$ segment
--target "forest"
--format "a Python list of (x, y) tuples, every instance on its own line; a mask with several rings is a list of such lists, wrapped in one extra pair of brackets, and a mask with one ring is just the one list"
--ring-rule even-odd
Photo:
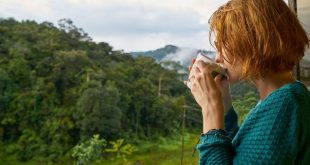
[[(2, 19), (0, 21), (0, 159), (13, 159), (15, 163), (36, 162), (49, 162), (49, 164), (65, 164), (69, 162), (76, 164), (88, 164), (97, 160), (120, 160), (130, 162), (130, 156), (139, 153), (139, 145), (152, 143), (157, 144), (168, 139), (175, 141), (175, 137), (180, 137), (183, 117), (184, 105), (197, 107), (189, 89), (182, 83), (187, 74), (180, 74), (178, 70), (185, 69), (179, 63), (171, 61), (158, 63), (154, 58), (145, 56), (134, 57), (128, 53), (118, 50), (114, 50), (112, 46), (105, 42), (95, 42), (82, 28), (76, 27), (70, 19), (59, 19), (57, 26), (49, 22), (38, 23), (34, 21), (17, 21), (12, 18)], [(246, 82), (242, 82), (232, 87), (235, 108), (239, 115), (239, 124), (243, 121), (249, 111), (257, 102), (257, 93), (251, 85)], [(188, 111), (186, 115), (186, 132), (199, 135), (201, 128), (201, 113), (194, 111)], [(178, 142), (177, 150), (181, 147)]]

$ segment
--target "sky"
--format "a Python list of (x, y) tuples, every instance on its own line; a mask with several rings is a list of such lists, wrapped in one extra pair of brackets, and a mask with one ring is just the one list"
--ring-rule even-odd
[(83, 28), (96, 42), (104, 41), (109, 43), (116, 49), (122, 49), (126, 51), (141, 51), (157, 49), (168, 44), (172, 44), (183, 47), (210, 49), (208, 35), (209, 26), (208, 25), (208, 19), (211, 15), (218, 7), (226, 2), (226, 0), (130, 0), (0, 0), (0, 17), (13, 17), (18, 20), (23, 20), (27, 19), (34, 20), (38, 22), (48, 21), (57, 24), (57, 21), (63, 18), (70, 18), (76, 26)]
[[(70, 18), (76, 26), (84, 29), (95, 42), (107, 42), (117, 50), (124, 50), (124, 52), (153, 50), (164, 46), (168, 44), (172, 44), (182, 47), (210, 50), (209, 37), (209, 31), (208, 20), (212, 13), (220, 6), (229, 0), (0, 0), (0, 16), (5, 18), (12, 17), (18, 20), (34, 20), (40, 23), (44, 21), (52, 22), (57, 26), (57, 21), (63, 18)], [(299, 16), (310, 34), (310, 0), (297, 0), (298, 4)]]

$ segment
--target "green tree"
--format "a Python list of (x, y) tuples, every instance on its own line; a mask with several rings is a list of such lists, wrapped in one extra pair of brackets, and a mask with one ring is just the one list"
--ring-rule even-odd
[(133, 153), (134, 147), (130, 144), (126, 144), (124, 143), (124, 139), (119, 139), (115, 141), (110, 141), (109, 143), (111, 144), (111, 148), (108, 148), (104, 150), (105, 152), (110, 153), (115, 153), (117, 158), (123, 158), (121, 159), (126, 160), (126, 156), (131, 155)]
[(92, 138), (73, 147), (71, 156), (75, 159), (75, 164), (78, 165), (86, 165), (97, 159), (102, 155), (103, 147), (107, 146), (106, 145), (106, 143), (105, 139), (100, 139), (99, 135), (97, 134), (92, 136)]
[(258, 101), (258, 96), (256, 92), (250, 91), (251, 92), (247, 92), (243, 97), (239, 96), (240, 97), (235, 97), (234, 101), (233, 102), (234, 110), (235, 108), (238, 115), (238, 121), (239, 125), (243, 122), (248, 114), (252, 108), (254, 108)]
[[(67, 19), (60, 20), (59, 28), (48, 22), (38, 23), (28, 20), (19, 22), (12, 19), (0, 19), (0, 135), (0, 139), (4, 145), (7, 154), (15, 154), (22, 160), (28, 160), (36, 156), (41, 156), (60, 164), (64, 163), (60, 161), (78, 143), (90, 139), (94, 134), (98, 134), (105, 139), (112, 141), (125, 138), (132, 144), (142, 139), (155, 139), (161, 136), (170, 136), (175, 134), (178, 129), (184, 102), (194, 102), (189, 90), (183, 85), (178, 72), (180, 64), (171, 62), (164, 66), (149, 57), (142, 57), (134, 58), (129, 54), (122, 51), (116, 51), (107, 43), (103, 42), (99, 43), (93, 42), (83, 30), (75, 26), (71, 20)], [(191, 127), (198, 126), (188, 122)], [(27, 153), (32, 150), (37, 152)]]
[(119, 101), (119, 94), (113, 82), (107, 82), (106, 86), (102, 86), (99, 82), (91, 88), (85, 89), (82, 93), (80, 98), (78, 100), (76, 105), (77, 109), (74, 115), (76, 122), (78, 126), (81, 130), (81, 136), (84, 138), (89, 138), (92, 134), (99, 133), (106, 139), (108, 139), (114, 136), (117, 136), (121, 125), (121, 112), (117, 105)]

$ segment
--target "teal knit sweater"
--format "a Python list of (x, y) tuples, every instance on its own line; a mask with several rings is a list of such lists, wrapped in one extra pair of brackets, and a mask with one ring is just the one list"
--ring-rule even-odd
[(217, 130), (210, 131), (200, 137), (201, 143), (196, 146), (200, 154), (200, 164), (218, 164), (222, 165), (227, 164), (299, 164), (310, 164), (310, 93), (302, 83), (297, 82), (286, 85), (273, 92), (263, 100), (256, 105), (250, 112), (247, 118), (239, 128), (237, 124), (237, 115), (233, 108), (225, 115), (225, 131)]

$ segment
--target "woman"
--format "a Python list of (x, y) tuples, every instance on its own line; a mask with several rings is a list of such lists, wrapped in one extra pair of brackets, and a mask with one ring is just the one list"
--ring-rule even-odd
[[(209, 66), (201, 61), (197, 61), (197, 66), (189, 68), (193, 73), (189, 80), (191, 84), (191, 91), (195, 99), (202, 109), (203, 123), (203, 131), (201, 137), (201, 142), (197, 147), (200, 153), (200, 164), (303, 164), (310, 163), (310, 93), (303, 84), (295, 80), (292, 74), (294, 65), (298, 63), (303, 56), (306, 49), (309, 45), (309, 40), (304, 30), (294, 14), (289, 9), (283, 0), (231, 0), (216, 11), (210, 19), (211, 30), (210, 35), (214, 34), (216, 39), (215, 46), (217, 50), (216, 62), (227, 68), (228, 79), (223, 78), (219, 75), (213, 79), (210, 74)], [(244, 79), (248, 80), (254, 83), (259, 92), (260, 101), (252, 110), (239, 129), (237, 123), (237, 116), (233, 108), (228, 85)]]

